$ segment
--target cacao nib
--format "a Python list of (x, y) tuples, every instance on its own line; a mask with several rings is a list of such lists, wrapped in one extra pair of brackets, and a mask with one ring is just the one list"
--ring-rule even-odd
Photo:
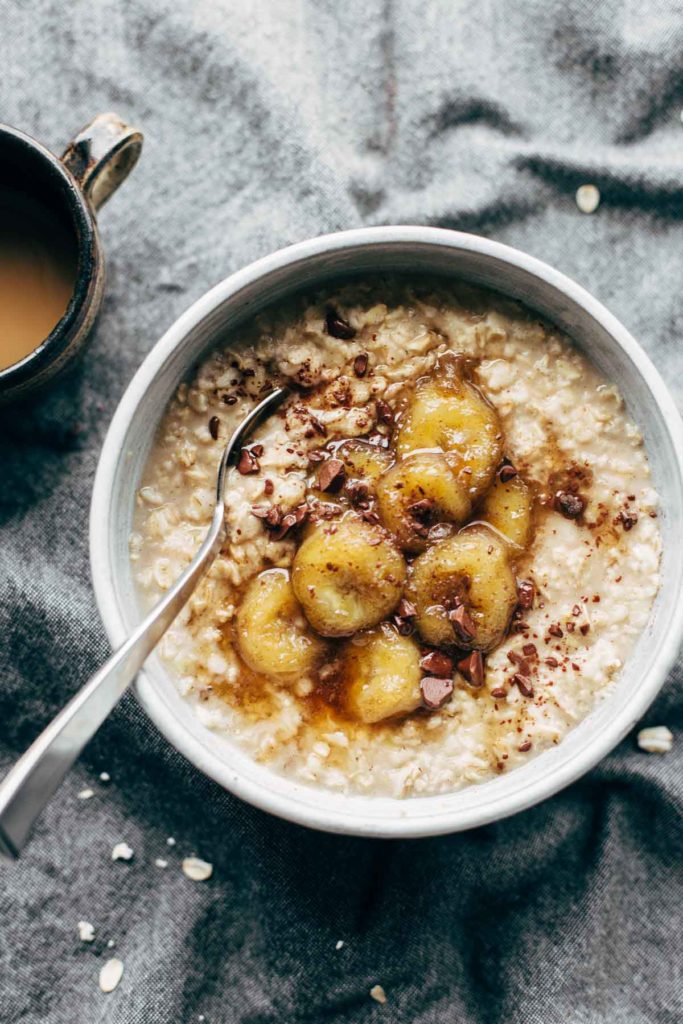
[(638, 523), (638, 516), (621, 511), (616, 517), (616, 521), (621, 523), (624, 531), (628, 532)]
[(258, 473), (260, 468), (257, 458), (254, 453), (246, 448), (242, 448), (237, 466), (238, 472), (242, 475), (248, 475)]
[(392, 426), (394, 422), (394, 415), (390, 406), (384, 400), (377, 400), (376, 405), (377, 415), (378, 421), (388, 426)]
[(326, 426), (315, 417), (310, 415), (310, 422), (315, 432), (321, 436), (326, 437), (327, 435), (327, 430)]
[(255, 505), (251, 507), (251, 513), (256, 517), (265, 520), (269, 514), (271, 510), (271, 506), (259, 506)]
[(278, 505), (274, 505), (269, 511), (266, 517), (266, 523), (270, 528), (275, 529), (279, 527), (283, 519), (282, 511)]
[(296, 515), (292, 511), (283, 516), (278, 526), (273, 534), (273, 539), (277, 541), (282, 540), (286, 535), (297, 523)]
[(327, 312), (325, 318), (325, 330), (331, 336), (340, 340), (351, 340), (356, 336), (356, 331), (335, 309), (331, 308)]
[(585, 500), (578, 494), (566, 491), (558, 491), (555, 496), (554, 501), (554, 508), (566, 518), (572, 520), (578, 519), (584, 512), (586, 505)]
[(211, 436), (213, 440), (217, 440), (219, 435), (220, 423), (220, 419), (216, 416), (212, 416), (209, 421), (208, 428)]
[(516, 651), (510, 650), (507, 654), (508, 659), (518, 670), (521, 673), (528, 676), (530, 675), (530, 667), (526, 658), (521, 655)]
[(520, 692), (524, 696), (531, 699), (534, 695), (534, 691), (530, 681), (529, 677), (519, 673), (513, 674), (512, 681), (517, 686)]
[(425, 707), (431, 710), (436, 710), (444, 706), (452, 697), (454, 686), (452, 679), (439, 676), (427, 676), (422, 678), (420, 686), (423, 702)]
[(417, 612), (415, 605), (405, 598), (401, 598), (397, 610), (397, 614), (401, 617), (408, 618), (416, 616)]
[(407, 510), (411, 518), (415, 519), (424, 524), (429, 522), (435, 507), (435, 503), (432, 499), (424, 498), (408, 506)]
[(409, 636), (413, 633), (414, 627), (411, 618), (402, 616), (398, 614), (394, 614), (391, 619), (399, 634), (403, 636)]
[(518, 475), (517, 469), (506, 459), (505, 459), (497, 474), (501, 483), (507, 483)]
[(461, 643), (466, 644), (470, 642), (476, 635), (476, 629), (473, 621), (463, 604), (448, 613), (448, 617), (451, 622), (457, 638)]
[(473, 687), (481, 687), (484, 682), (484, 665), (482, 655), (480, 651), (473, 651), (470, 655), (458, 662), (457, 666), (458, 670)]
[(535, 583), (531, 580), (519, 580), (517, 583), (518, 603), (520, 608), (527, 610), (533, 608), (536, 594)]
[(355, 357), (353, 365), (354, 372), (357, 377), (360, 378), (364, 377), (367, 371), (369, 358), (367, 353), (361, 353)]
[(351, 503), (357, 507), (364, 506), (367, 510), (371, 492), (368, 484), (362, 480), (346, 481), (345, 491)]
[(361, 515), (361, 519), (365, 522), (372, 525), (376, 525), (380, 523), (380, 518), (378, 514), (373, 509), (367, 509), (362, 511)]
[(321, 491), (335, 491), (340, 489), (344, 482), (345, 478), (345, 470), (343, 462), (338, 459), (332, 458), (323, 463), (318, 473), (318, 486)]
[(432, 651), (421, 658), (420, 667), (426, 672), (431, 675), (442, 677), (451, 676), (453, 671), (453, 660), (447, 655), (439, 651)]

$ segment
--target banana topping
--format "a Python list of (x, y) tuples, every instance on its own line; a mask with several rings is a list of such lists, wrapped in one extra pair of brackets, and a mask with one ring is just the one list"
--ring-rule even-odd
[(427, 643), (440, 647), (456, 647), (489, 651), (503, 639), (517, 601), (515, 578), (510, 565), (505, 544), (491, 531), (484, 526), (475, 526), (435, 544), (414, 561), (406, 595), (416, 608), (416, 626), (421, 636)]
[[(485, 678), (484, 656), (503, 640), (518, 602), (523, 605), (515, 580), (514, 561), (529, 544), (532, 531), (532, 497), (529, 487), (509, 460), (503, 460), (504, 438), (497, 410), (464, 374), (459, 360), (446, 360), (395, 407), (384, 399), (376, 399), (377, 429), (366, 438), (339, 438), (317, 431), (325, 440), (308, 455), (307, 499), (293, 528), (298, 546), (289, 570), (275, 569), (260, 573), (247, 588), (237, 618), (237, 641), (242, 658), (254, 670), (278, 682), (312, 674), (328, 703), (365, 725), (405, 717), (420, 708), (435, 712), (449, 702), (456, 688), (481, 689)], [(253, 511), (267, 522), (272, 509)]]
[(443, 452), (473, 501), (480, 496), (490, 485), (503, 453), (503, 432), (497, 412), (475, 385), (461, 377), (452, 363), (446, 363), (435, 377), (423, 381), (418, 385), (413, 401), (401, 419), (396, 442), (396, 452), (400, 457), (419, 450)]
[(345, 708), (354, 717), (367, 724), (408, 714), (422, 704), (420, 652), (414, 640), (400, 635), (390, 626), (384, 624), (346, 642), (343, 653), (342, 674)]
[(351, 514), (338, 523), (322, 524), (310, 531), (295, 555), (292, 571), (294, 591), (310, 624), (323, 636), (332, 637), (348, 636), (377, 624), (391, 614), (400, 600), (406, 577), (406, 565), (403, 557), (387, 533), (378, 526)]
[(324, 656), (325, 644), (309, 627), (294, 593), (288, 571), (283, 569), (271, 569), (263, 572), (251, 580), (242, 599), (237, 616), (236, 635), (238, 650), (244, 662), (255, 672), (276, 679), (296, 679), (314, 669)]
[(450, 467), (444, 455), (433, 453), (412, 454), (397, 463), (380, 478), (377, 485), (378, 509), (384, 525), (396, 538), (402, 549), (412, 553), (424, 551), (428, 545), (431, 527), (439, 523), (462, 524), (471, 511), (471, 503), (467, 490)]
[(517, 549), (527, 548), (532, 532), (532, 502), (531, 493), (528, 486), (516, 472), (511, 476), (505, 473), (506, 466), (502, 467), (490, 489), (484, 497), (479, 511), (481, 519), (489, 523)]

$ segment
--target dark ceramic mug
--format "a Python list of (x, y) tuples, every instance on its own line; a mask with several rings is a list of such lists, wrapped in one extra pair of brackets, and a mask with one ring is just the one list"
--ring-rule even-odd
[(104, 285), (104, 259), (95, 217), (97, 211), (127, 176), (137, 161), (142, 147), (142, 133), (127, 125), (114, 113), (100, 114), (73, 139), (60, 159), (32, 138), (10, 126), (0, 125), (0, 189), (17, 189), (50, 209), (73, 236), (77, 254), (77, 266), (73, 293), (63, 316), (45, 339), (24, 358), (0, 371), (0, 404), (21, 396), (41, 386), (64, 368), (81, 350), (93, 325), (102, 301)]

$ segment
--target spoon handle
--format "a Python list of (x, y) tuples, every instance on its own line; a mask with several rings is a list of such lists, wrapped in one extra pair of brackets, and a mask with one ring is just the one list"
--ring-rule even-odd
[(217, 555), (224, 537), (224, 506), (222, 500), (216, 506), (210, 528), (199, 551), (186, 570), (125, 642), (89, 680), (36, 739), (0, 783), (0, 855), (11, 861), (18, 857), (34, 823), (60, 784), (78, 755), (116, 705), (157, 643), (186, 603)]
[(0, 783), (0, 859), (14, 860), (18, 857), (34, 823), (62, 781), (72, 764), (120, 699), (151, 652), (188, 600), (220, 551), (226, 533), (224, 498), (228, 469), (250, 431), (281, 403), (290, 393), (287, 388), (277, 388), (260, 401), (246, 416), (234, 432), (223, 453), (217, 474), (216, 503), (210, 527), (198, 552), (184, 572), (128, 639), (91, 678), (38, 737)]

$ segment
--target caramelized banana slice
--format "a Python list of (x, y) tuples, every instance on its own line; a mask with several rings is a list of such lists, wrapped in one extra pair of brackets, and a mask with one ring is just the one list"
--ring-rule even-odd
[(334, 456), (343, 462), (347, 478), (355, 480), (361, 480), (372, 487), (393, 462), (393, 455), (388, 451), (361, 439), (351, 439), (341, 443)]
[(440, 450), (446, 453), (449, 462), (467, 488), (471, 499), (478, 497), (487, 489), (501, 460), (503, 449), (503, 432), (497, 412), (474, 385), (461, 379), (451, 366), (435, 378), (421, 382), (417, 389), (412, 403), (402, 418), (396, 441), (396, 450), (400, 457), (417, 450)]
[(276, 679), (296, 678), (312, 670), (325, 654), (325, 644), (311, 630), (296, 599), (288, 571), (283, 569), (271, 569), (261, 573), (250, 581), (239, 608), (236, 621), (236, 637), (238, 650), (245, 663), (254, 671)]
[(406, 567), (404, 559), (386, 533), (378, 526), (370, 525), (352, 515), (337, 523), (320, 525), (307, 536), (296, 553), (292, 570), (292, 581), (295, 593), (309, 622), (322, 636), (346, 636), (375, 625), (391, 612), (400, 599), (406, 576)]
[(514, 575), (508, 562), (507, 545), (485, 526), (475, 526), (437, 543), (414, 561), (410, 580), (404, 596), (415, 605), (417, 611), (416, 626), (426, 643), (442, 647), (455, 646), (466, 649), (491, 650), (503, 639), (517, 599)]
[(347, 711), (359, 721), (369, 724), (410, 713), (421, 705), (420, 680), (421, 676), (419, 648), (412, 639), (399, 635), (390, 625), (384, 624), (345, 643), (342, 656), (343, 703)]
[(429, 527), (440, 522), (463, 523), (470, 513), (471, 503), (466, 489), (449, 466), (444, 455), (433, 453), (418, 453), (409, 456), (397, 463), (380, 478), (377, 485), (378, 507), (384, 525), (396, 537), (401, 548), (412, 553), (421, 552), (427, 547)]
[(518, 475), (504, 482), (497, 476), (492, 486), (485, 496), (480, 508), (479, 517), (489, 523), (499, 531), (516, 547), (525, 548), (530, 540), (532, 528), (532, 499), (530, 490), (522, 478)]

